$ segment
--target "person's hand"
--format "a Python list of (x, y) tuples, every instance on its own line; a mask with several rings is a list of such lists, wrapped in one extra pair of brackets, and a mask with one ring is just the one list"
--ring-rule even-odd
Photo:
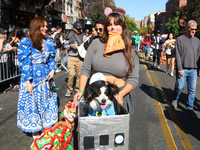
[(4, 40), (4, 38), (0, 38), (0, 42), (3, 42)]
[(154, 41), (154, 43), (157, 43), (157, 41)]
[(3, 51), (9, 51), (5, 48), (3, 48)]
[(77, 49), (77, 45), (75, 44), (73, 44), (72, 47), (73, 49)]
[(85, 42), (85, 40), (89, 39), (89, 37), (85, 37), (84, 40)]
[(53, 78), (54, 76), (54, 70), (53, 70), (48, 74), (49, 75), (45, 78), (49, 80)]
[(180, 70), (179, 72), (178, 70), (178, 74), (181, 76), (185, 75), (184, 74), (184, 70)]
[(65, 56), (67, 51), (67, 50), (65, 49), (63, 53)]
[(29, 83), (31, 82), (27, 83), (27, 91), (32, 95), (34, 91), (31, 84)]
[(78, 99), (79, 101), (83, 94), (82, 92), (81, 92), (79, 92), (75, 94), (73, 99), (73, 103), (77, 106), (78, 102)]
[(116, 93), (115, 97), (118, 103), (122, 105), (123, 105), (123, 96), (121, 95), (119, 94), (121, 93), (117, 94)]
[(197, 74), (200, 78), (200, 69), (197, 69)]

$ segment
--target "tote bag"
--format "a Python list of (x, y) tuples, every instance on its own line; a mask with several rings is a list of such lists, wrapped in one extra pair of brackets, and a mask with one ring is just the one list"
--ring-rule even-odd
[(90, 36), (80, 45), (79, 45), (77, 49), (78, 49), (79, 56), (82, 58), (85, 58), (86, 52), (87, 52), (84, 46), (84, 43), (88, 41), (89, 40), (91, 36)]

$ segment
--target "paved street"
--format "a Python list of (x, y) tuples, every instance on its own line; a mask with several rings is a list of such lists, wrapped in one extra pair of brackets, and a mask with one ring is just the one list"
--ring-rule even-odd
[[(171, 108), (171, 103), (175, 80), (175, 76), (171, 77), (165, 73), (166, 67), (165, 65), (161, 65), (161, 70), (154, 69), (152, 65), (152, 61), (148, 62), (143, 61), (144, 53), (140, 53), (140, 77), (138, 86), (131, 94), (134, 101), (135, 114), (131, 116), (130, 131), (130, 150), (163, 150), (172, 149), (185, 150), (183, 149), (192, 150), (198, 150), (200, 146), (200, 91), (200, 77), (198, 77), (198, 82), (194, 109), (198, 116), (198, 119), (194, 119), (189, 117), (186, 112), (187, 89), (184, 89), (180, 97), (180, 102), (177, 110), (175, 111)], [(17, 106), (18, 94), (18, 89), (13, 89), (0, 95), (0, 149), (5, 150), (28, 150), (33, 140), (31, 136), (21, 132), (21, 130), (16, 127)], [(63, 97), (66, 91), (67, 79), (67, 74), (64, 70), (55, 75), (56, 84), (59, 88), (58, 95), (59, 111), (60, 113), (67, 100), (72, 100), (73, 98), (69, 98)]]

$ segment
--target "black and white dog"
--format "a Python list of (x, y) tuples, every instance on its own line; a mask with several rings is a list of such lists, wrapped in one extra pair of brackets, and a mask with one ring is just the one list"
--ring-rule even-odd
[[(97, 80), (99, 81), (96, 81), (87, 87), (84, 94), (84, 98), (86, 103), (85, 107), (82, 107), (85, 112), (89, 115), (87, 116), (105, 116), (114, 115), (127, 114), (126, 110), (124, 109), (122, 105), (119, 104), (115, 98), (115, 95), (118, 94), (119, 90), (119, 89), (116, 85), (109, 83), (111, 82), (106, 82), (101, 80)], [(88, 109), (87, 107), (88, 105)]]

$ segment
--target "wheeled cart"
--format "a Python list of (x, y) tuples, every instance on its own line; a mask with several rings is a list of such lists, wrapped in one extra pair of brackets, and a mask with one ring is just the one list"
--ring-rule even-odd
[(87, 117), (89, 116), (84, 117), (80, 115), (80, 109), (84, 109), (84, 105), (83, 107), (81, 101), (79, 104), (79, 115), (78, 117), (79, 125), (78, 129), (79, 133), (79, 150), (128, 150), (129, 148), (129, 129), (130, 115), (128, 114), (109, 116), (103, 116), (99, 117), (97, 116)]

